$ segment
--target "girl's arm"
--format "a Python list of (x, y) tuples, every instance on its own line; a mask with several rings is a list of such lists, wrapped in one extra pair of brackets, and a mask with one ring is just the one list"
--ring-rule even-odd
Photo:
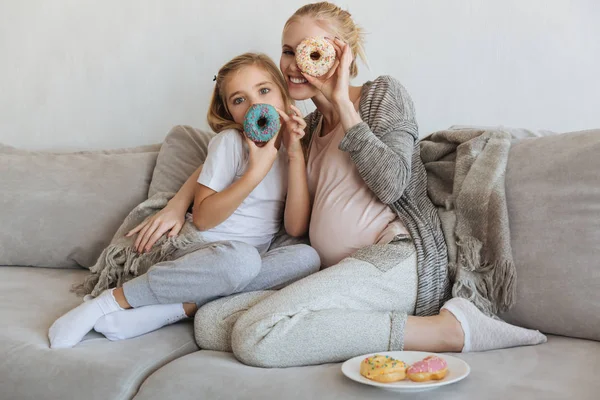
[(241, 178), (235, 181), (230, 185), (224, 189), (218, 192), (200, 183), (196, 184), (193, 211), (193, 223), (199, 230), (203, 231), (208, 230), (220, 224), (232, 215), (244, 200), (256, 187), (264, 178), (270, 170), (278, 155), (278, 151), (275, 145), (275, 141), (278, 135), (276, 135), (262, 147), (255, 146), (257, 145), (245, 136), (245, 139), (248, 144), (249, 154), (248, 168)]
[(202, 169), (202, 164), (186, 181), (172, 199), (168, 202), (167, 206), (149, 218), (145, 220), (125, 235), (128, 237), (139, 233), (132, 247), (138, 252), (148, 252), (160, 237), (168, 232), (169, 237), (177, 235), (180, 231), (183, 225), (185, 219), (185, 215), (194, 198), (195, 184), (199, 176)]
[(306, 164), (301, 142), (305, 134), (306, 121), (302, 117), (301, 111), (296, 107), (291, 104), (292, 114), (288, 115), (281, 110), (277, 110), (285, 124), (284, 143), (286, 147), (288, 155), (288, 186), (284, 216), (284, 224), (286, 232), (291, 236), (297, 237), (302, 236), (308, 232), (311, 208), (307, 179)]
[(265, 177), (251, 171), (248, 171), (239, 179), (233, 183), (223, 191), (217, 192), (199, 183), (196, 184), (193, 211), (193, 223), (199, 230), (204, 231), (208, 230), (222, 223), (233, 214), (243, 201), (256, 187), (261, 181)]
[(168, 205), (176, 209), (185, 213), (193, 202), (195, 197), (196, 185), (200, 174), (202, 170), (202, 164), (186, 181), (174, 197), (170, 200)]

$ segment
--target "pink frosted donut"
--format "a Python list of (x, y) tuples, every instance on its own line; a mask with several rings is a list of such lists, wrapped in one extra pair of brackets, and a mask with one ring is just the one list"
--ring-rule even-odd
[(296, 62), (301, 71), (307, 74), (315, 77), (319, 77), (326, 74), (334, 64), (336, 56), (336, 52), (333, 45), (323, 37), (310, 37), (303, 40), (296, 48)]
[(440, 380), (444, 378), (448, 370), (446, 361), (440, 357), (432, 355), (425, 358), (424, 359), (413, 364), (408, 368), (406, 372), (409, 379), (413, 381), (422, 382), (432, 380)]

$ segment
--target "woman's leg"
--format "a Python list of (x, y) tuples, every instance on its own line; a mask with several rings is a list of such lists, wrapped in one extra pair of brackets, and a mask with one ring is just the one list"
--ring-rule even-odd
[(199, 308), (194, 319), (194, 330), (196, 342), (201, 349), (218, 351), (231, 352), (231, 333), (235, 324), (240, 316), (256, 304), (278, 291), (273, 290), (263, 290), (241, 293), (215, 300)]
[(303, 244), (298, 244), (276, 248), (263, 255), (261, 272), (245, 289), (243, 293), (215, 300), (201, 307), (195, 315), (195, 335), (198, 345), (203, 349), (222, 351), (231, 351), (231, 332), (236, 321), (245, 311), (277, 290), (316, 272), (320, 269), (320, 259), (317, 252), (310, 246)]
[(92, 329), (102, 316), (125, 309), (129, 306), (139, 307), (160, 304), (193, 303), (201, 305), (213, 299), (235, 293), (249, 284), (260, 273), (261, 261), (259, 253), (253, 246), (238, 241), (225, 241), (195, 246), (186, 254), (171, 261), (159, 263), (150, 268), (147, 273), (124, 284), (123, 289), (109, 290), (92, 300), (85, 302), (57, 320), (50, 329), (49, 336), (52, 347), (71, 347), (80, 341), (87, 332)]
[[(393, 244), (380, 249), (368, 248), (343, 261), (336, 266), (300, 281), (260, 301), (239, 318), (233, 329), (232, 348), (237, 358), (248, 364), (266, 367), (285, 367), (342, 361), (360, 354), (388, 350), (415, 350), (441, 352), (456, 351), (477, 351), (543, 343), (547, 339), (539, 332), (514, 326), (486, 316), (467, 300), (460, 298), (452, 299), (445, 304), (439, 315), (430, 317), (409, 317), (403, 312), (414, 310), (414, 297), (410, 306), (407, 301), (416, 291), (416, 280), (410, 279), (409, 268), (416, 275), (416, 254), (411, 260), (389, 253)], [(375, 278), (366, 263), (382, 269), (382, 274)], [(394, 260), (405, 260), (394, 268)]]
[(283, 367), (316, 364), (341, 361), (360, 354), (371, 352), (403, 349), (403, 336), (407, 313), (413, 314), (416, 300), (417, 286), (416, 253), (412, 242), (404, 241), (397, 244), (371, 246), (360, 251), (336, 265), (293, 284), (265, 298), (239, 317), (232, 331), (232, 349), (237, 358), (248, 364), (266, 367)]

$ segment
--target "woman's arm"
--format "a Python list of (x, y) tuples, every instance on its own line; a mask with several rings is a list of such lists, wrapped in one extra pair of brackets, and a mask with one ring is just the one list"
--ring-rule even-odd
[(418, 137), (418, 128), (416, 123), (412, 100), (402, 85), (394, 79), (388, 76), (382, 76), (373, 82), (368, 94), (369, 98), (368, 115), (370, 126), (363, 122), (353, 104), (340, 104), (339, 109), (340, 117), (346, 133), (339, 146), (340, 150), (348, 152), (357, 167), (359, 173), (367, 185), (383, 203), (388, 204), (396, 202), (402, 195), (411, 178), (412, 159), (415, 143)]
[(401, 84), (391, 77), (383, 76), (374, 81), (366, 95), (368, 118), (368, 126), (355, 109), (349, 95), (349, 67), (352, 61), (352, 53), (348, 44), (336, 38), (332, 41), (339, 60), (325, 77), (315, 78), (305, 74), (302, 75), (325, 96), (335, 108), (346, 133), (339, 146), (340, 150), (348, 152), (356, 165), (361, 176), (367, 185), (385, 205), (393, 203), (401, 197), (410, 179), (414, 144), (419, 137), (412, 102), (408, 94)]
[(356, 165), (359, 173), (367, 185), (384, 204), (393, 204), (403, 195), (404, 191), (410, 180), (411, 174), (412, 158), (416, 139), (408, 130), (397, 125), (392, 127), (387, 131), (379, 136), (375, 135), (369, 126), (364, 122), (360, 122), (346, 131), (346, 134), (339, 146), (340, 150), (348, 152)]

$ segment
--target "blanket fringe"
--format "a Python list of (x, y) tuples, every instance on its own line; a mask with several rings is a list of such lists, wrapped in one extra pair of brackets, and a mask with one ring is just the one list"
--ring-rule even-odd
[(107, 289), (120, 287), (126, 282), (145, 273), (151, 266), (163, 261), (171, 260), (175, 252), (186, 249), (190, 246), (199, 242), (195, 230), (187, 234), (181, 234), (175, 237), (163, 238), (157, 242), (150, 252), (142, 254), (138, 254), (131, 245), (111, 244), (102, 252), (96, 264), (90, 269), (90, 273), (83, 282), (72, 287), (72, 291), (81, 296), (89, 294), (95, 297)]
[(470, 301), (488, 316), (496, 318), (496, 314), (507, 310), (514, 305), (516, 298), (516, 270), (512, 261), (508, 260), (493, 262), (482, 260), (481, 255), (482, 243), (474, 237), (467, 237), (457, 242), (458, 250), (457, 262), (449, 265), (454, 282), (452, 293), (453, 297), (462, 297)]

